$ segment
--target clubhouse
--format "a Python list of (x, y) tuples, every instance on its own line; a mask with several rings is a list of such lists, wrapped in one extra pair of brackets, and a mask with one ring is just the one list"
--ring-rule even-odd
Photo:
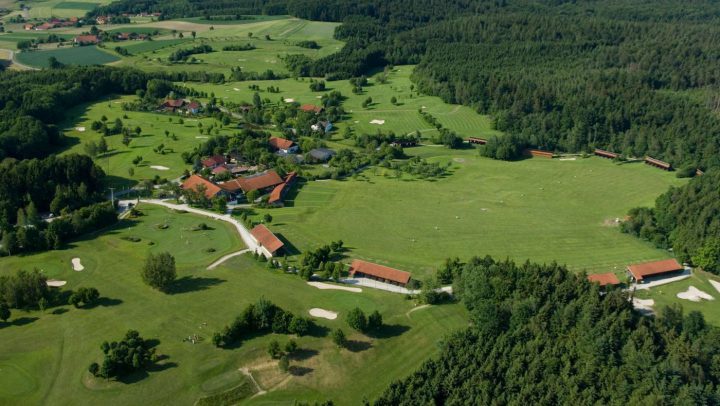
[(357, 259), (355, 259), (351, 264), (349, 272), (350, 277), (362, 277), (375, 280), (382, 282), (404, 287), (408, 284), (411, 278), (411, 274), (407, 272)]
[(664, 260), (630, 265), (627, 267), (627, 271), (635, 282), (640, 283), (644, 283), (646, 278), (651, 277), (669, 276), (675, 273), (681, 272), (685, 269), (677, 260), (673, 259)]
[(251, 235), (256, 239), (263, 253), (261, 253), (267, 257), (273, 257), (285, 244), (278, 238), (265, 226), (263, 224), (259, 224), (250, 231)]
[(591, 283), (598, 283), (602, 287), (609, 285), (613, 286), (620, 285), (620, 281), (614, 273), (610, 272), (611, 273), (594, 274), (588, 275), (587, 278)]

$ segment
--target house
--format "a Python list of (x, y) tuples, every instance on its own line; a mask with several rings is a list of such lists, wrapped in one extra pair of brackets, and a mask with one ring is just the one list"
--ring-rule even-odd
[(220, 165), (212, 169), (212, 173), (213, 175), (217, 175), (230, 172), (230, 170), (224, 165)]
[(651, 166), (652, 166), (665, 170), (669, 171), (673, 169), (672, 168), (671, 164), (651, 157), (647, 156), (645, 158), (645, 163)]
[(35, 30), (43, 30), (41, 31), (48, 30), (56, 27), (55, 26), (55, 25), (48, 22), (46, 22), (44, 23), (34, 27)]
[(538, 149), (526, 149), (522, 151), (525, 156), (538, 157), (553, 159), (554, 155), (552, 152), (540, 150)]
[(197, 114), (200, 110), (201, 106), (199, 102), (194, 101), (192, 101), (186, 105), (185, 109), (188, 114)]
[(411, 278), (411, 274), (407, 272), (357, 259), (351, 263), (349, 274), (352, 277), (364, 277), (382, 282), (400, 286), (406, 286), (409, 282)]
[(309, 151), (308, 154), (312, 159), (318, 162), (326, 162), (330, 160), (337, 153), (331, 149), (323, 148), (316, 148)]
[(413, 139), (403, 139), (401, 140), (395, 140), (390, 143), (391, 146), (404, 148), (413, 147), (417, 146), (417, 140)]
[(179, 109), (181, 109), (184, 105), (185, 107), (185, 101), (181, 99), (167, 99), (163, 104), (159, 106), (158, 110), (163, 111), (167, 111), (174, 112)]
[(597, 149), (594, 150), (594, 155), (604, 158), (611, 159), (617, 159), (619, 156), (619, 154), (604, 150), (595, 148)]
[(465, 140), (469, 143), (474, 144), (485, 145), (487, 142), (487, 140), (482, 138), (476, 137), (470, 137)]
[(74, 39), (74, 44), (79, 45), (81, 45), (98, 44), (100, 41), (99, 37), (95, 35), (79, 35), (81, 36), (76, 36)]
[(276, 186), (269, 195), (268, 202), (269, 205), (277, 207), (282, 207), (284, 204), (284, 197), (294, 184), (297, 176), (296, 172), (290, 172), (286, 177), (285, 181), (281, 184)]
[(333, 124), (328, 121), (320, 121), (317, 123), (312, 125), (311, 128), (312, 131), (319, 132), (327, 133), (333, 130)]
[(264, 225), (261, 224), (254, 227), (250, 232), (253, 237), (257, 240), (261, 250), (266, 257), (272, 257), (284, 246), (283, 242), (279, 239)]
[(292, 141), (287, 139), (276, 137), (271, 137), (268, 142), (271, 148), (277, 151), (285, 154), (297, 152), (298, 146)]
[(635, 282), (639, 283), (643, 283), (647, 277), (664, 276), (674, 273), (683, 271), (684, 267), (674, 259), (668, 259), (664, 260), (638, 264), (628, 265), (627, 270)]
[(223, 190), (232, 195), (236, 195), (241, 192), (246, 193), (256, 190), (263, 192), (280, 184), (284, 183), (283, 179), (273, 170), (266, 171), (268, 172), (256, 174), (241, 178), (234, 179), (219, 185)]
[(700, 176), (704, 175), (704, 173), (701, 169), (697, 168), (695, 172), (695, 176)]
[(201, 162), (203, 166), (203, 167), (213, 169), (220, 166), (225, 164), (226, 162), (225, 157), (221, 155), (215, 155), (205, 159)]
[(26, 24), (22, 27), (24, 27), (24, 30), (33, 30), (35, 26), (32, 24)]
[(587, 278), (591, 283), (598, 283), (602, 287), (608, 285), (615, 286), (620, 284), (620, 281), (614, 273), (610, 272), (611, 273), (594, 274), (588, 275)]
[(318, 114), (325, 110), (322, 106), (318, 106), (310, 104), (305, 104), (299, 107), (299, 109), (304, 112)]
[(104, 25), (108, 23), (108, 17), (104, 16), (98, 16), (96, 19), (96, 23), (100, 25)]
[(218, 196), (224, 195), (223, 190), (217, 185), (202, 177), (198, 175), (191, 175), (181, 184), (181, 189), (186, 190), (192, 190), (199, 191), (204, 189), (204, 194), (208, 199), (212, 199)]
[(122, 41), (128, 40), (131, 38), (131, 34), (129, 33), (119, 33), (116, 37), (117, 40)]

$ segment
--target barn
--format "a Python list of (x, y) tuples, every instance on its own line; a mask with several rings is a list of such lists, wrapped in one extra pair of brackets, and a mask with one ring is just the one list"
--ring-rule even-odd
[(411, 278), (411, 274), (407, 272), (377, 264), (357, 259), (351, 263), (349, 274), (352, 277), (362, 277), (375, 280), (382, 282), (404, 287), (408, 284)]

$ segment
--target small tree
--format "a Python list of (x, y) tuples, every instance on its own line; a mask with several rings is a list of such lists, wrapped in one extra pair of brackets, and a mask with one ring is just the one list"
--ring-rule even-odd
[(48, 301), (45, 297), (41, 297), (38, 301), (38, 307), (41, 312), (44, 312), (45, 310), (48, 306)]
[(287, 372), (289, 369), (289, 360), (287, 356), (285, 355), (283, 355), (280, 359), (278, 365), (279, 369), (283, 372)]
[(1, 301), (0, 302), (0, 318), (3, 322), (7, 322), (11, 315), (11, 312), (8, 306), (5, 302)]
[(394, 96), (392, 96), (390, 100), (391, 104), (396, 105), (397, 103), (397, 98)]
[(287, 354), (293, 354), (298, 348), (297, 342), (296, 341), (291, 339), (291, 340), (287, 342), (284, 349)]
[(282, 350), (281, 350), (279, 342), (276, 340), (272, 340), (269, 344), (268, 349), (268, 353), (273, 359), (277, 359), (281, 357), (283, 354)]
[(99, 372), (100, 368), (100, 367), (97, 362), (93, 362), (89, 367), (88, 370), (93, 376), (97, 376)]
[(98, 142), (97, 147), (97, 153), (99, 154), (103, 154), (107, 152), (108, 152), (108, 145), (104, 137), (101, 137)]
[(145, 283), (152, 287), (161, 291), (166, 292), (176, 277), (176, 267), (174, 257), (167, 252), (156, 255), (150, 254), (147, 258), (142, 273), (142, 277)]
[(345, 347), (347, 343), (347, 339), (344, 332), (340, 329), (338, 328), (332, 332), (331, 337), (334, 344), (341, 348)]
[(377, 330), (381, 327), (383, 323), (382, 316), (377, 310), (375, 310), (368, 316), (368, 320), (367, 325), (368, 330)]
[(266, 213), (265, 215), (264, 213), (263, 219), (265, 223), (271, 223), (273, 218), (272, 217), (270, 214)]
[(349, 326), (358, 331), (365, 331), (368, 326), (368, 321), (365, 314), (361, 309), (356, 307), (349, 312), (347, 318), (347, 322)]

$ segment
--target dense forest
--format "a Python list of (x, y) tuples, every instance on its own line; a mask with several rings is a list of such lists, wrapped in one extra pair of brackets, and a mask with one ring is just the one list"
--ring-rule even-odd
[(440, 355), (429, 361), (406, 379), (392, 384), (374, 405), (481, 404), (654, 404), (679, 405), (720, 404), (720, 330), (707, 325), (699, 312), (684, 314), (680, 306), (663, 308), (655, 318), (644, 317), (633, 311), (626, 292), (614, 289), (602, 295), (600, 287), (556, 264), (542, 265), (531, 263), (518, 264), (477, 257), (455, 270), (455, 291), (470, 312), (472, 327), (449, 336), (443, 344)]

